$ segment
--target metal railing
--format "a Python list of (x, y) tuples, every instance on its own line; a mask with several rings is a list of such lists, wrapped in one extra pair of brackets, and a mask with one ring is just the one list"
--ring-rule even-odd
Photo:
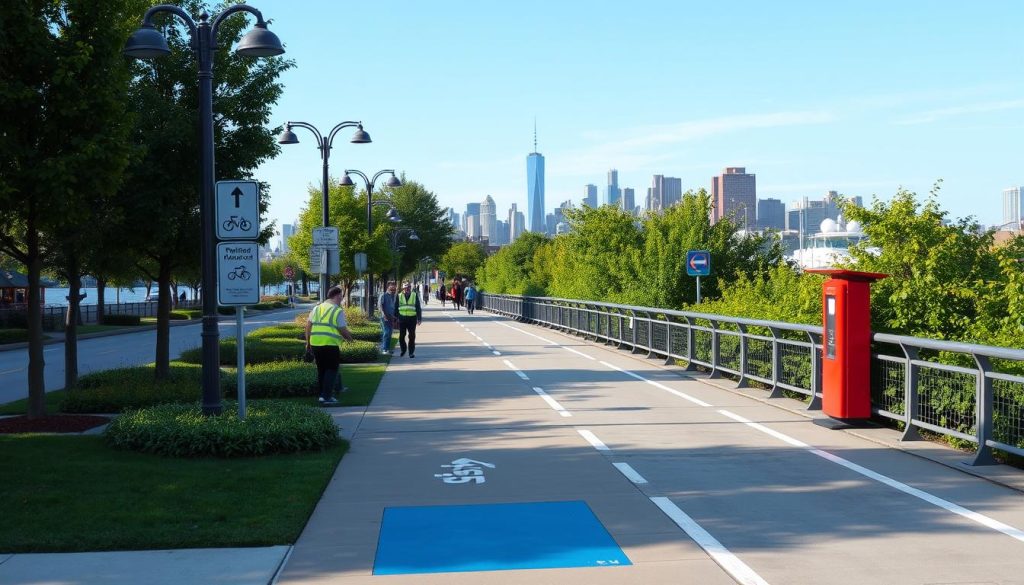
[[(705, 367), (713, 379), (727, 373), (737, 379), (739, 388), (757, 381), (767, 389), (769, 398), (781, 397), (786, 390), (806, 396), (809, 410), (821, 408), (822, 326), (817, 326), (579, 300), (487, 294), (478, 295), (478, 307), (491, 312), (575, 334), (674, 363), (682, 361), (688, 370)], [(903, 441), (919, 438), (919, 428), (949, 436), (978, 445), (972, 464), (993, 464), (992, 447), (1024, 456), (1024, 350), (1003, 348), (876, 333), (873, 338), (871, 405), (876, 415), (904, 423)]]
[[(105, 315), (136, 315), (142, 317), (156, 317), (158, 302), (134, 302), (132, 303), (115, 303), (105, 304)], [(44, 329), (49, 330), (61, 329), (66, 318), (67, 306), (44, 306), (42, 310), (42, 318)], [(0, 309), (0, 326), (24, 327), (27, 322), (27, 309), (23, 306)], [(97, 305), (80, 305), (81, 322), (87, 324), (96, 323), (98, 310)], [(201, 301), (185, 301), (179, 303), (171, 309), (180, 309), (201, 308)]]

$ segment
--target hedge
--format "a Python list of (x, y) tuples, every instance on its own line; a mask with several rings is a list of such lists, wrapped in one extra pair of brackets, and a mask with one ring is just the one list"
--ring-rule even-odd
[(0, 329), (0, 344), (23, 342), (28, 341), (28, 329), (19, 329), (15, 328), (13, 329)]
[[(245, 348), (245, 364), (254, 364), (279, 361), (300, 361), (305, 351), (304, 340), (284, 338), (271, 338), (259, 339), (247, 338)], [(376, 361), (378, 352), (377, 344), (369, 341), (344, 342), (341, 347), (341, 363), (356, 363)], [(220, 342), (220, 364), (232, 366), (237, 364), (237, 347), (234, 339), (225, 339)], [(194, 348), (181, 353), (179, 361), (200, 365), (202, 358), (201, 348)]]
[(237, 403), (225, 402), (223, 414), (215, 416), (205, 416), (198, 404), (184, 404), (162, 405), (125, 413), (110, 424), (104, 434), (107, 444), (115, 448), (174, 457), (244, 457), (327, 449), (339, 442), (338, 429), (330, 415), (317, 408), (288, 402), (256, 401), (249, 404), (245, 421), (237, 417)]
[(136, 315), (118, 314), (106, 314), (104, 317), (104, 325), (135, 326), (141, 325), (141, 317)]
[[(251, 365), (246, 367), (246, 394), (248, 398), (277, 398), (301, 396), (314, 396), (318, 395), (317, 380), (317, 370), (315, 365), (297, 361), (277, 362)], [(237, 397), (237, 370), (232, 370), (222, 378), (222, 388), (225, 396)]]
[[(278, 338), (284, 338), (305, 340), (305, 331), (304, 327), (296, 324), (281, 324), (255, 330), (247, 335), (247, 338), (259, 339)], [(377, 324), (365, 324), (358, 326), (351, 326), (348, 328), (355, 340), (370, 341), (379, 341), (381, 336), (381, 327)]]
[(196, 402), (200, 398), (201, 366), (172, 360), (168, 379), (156, 381), (154, 364), (143, 366), (119, 368), (85, 375), (81, 377), (77, 388), (67, 392), (62, 408), (63, 412), (82, 413), (117, 413), (125, 410), (171, 403)]

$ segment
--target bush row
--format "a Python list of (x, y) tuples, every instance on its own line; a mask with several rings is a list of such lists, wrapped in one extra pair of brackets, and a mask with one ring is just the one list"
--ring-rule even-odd
[[(253, 364), (278, 361), (300, 361), (305, 351), (305, 344), (303, 340), (291, 338), (271, 338), (259, 339), (247, 338), (245, 342), (245, 364)], [(356, 363), (377, 361), (377, 344), (369, 341), (344, 342), (341, 346), (341, 363)], [(233, 338), (220, 341), (220, 364), (231, 366), (237, 364), (237, 344)], [(200, 364), (202, 360), (201, 348), (193, 348), (182, 353), (179, 360), (186, 363)]]
[(203, 414), (198, 404), (168, 404), (127, 412), (111, 423), (105, 433), (105, 441), (112, 447), (174, 457), (244, 457), (325, 449), (339, 443), (338, 430), (330, 415), (314, 407), (284, 402), (258, 401), (250, 404), (247, 410), (247, 417), (244, 421), (237, 416), (237, 403), (226, 402), (223, 414), (211, 417)]
[[(285, 338), (303, 340), (305, 339), (305, 331), (304, 327), (297, 324), (283, 324), (262, 328), (254, 331), (247, 335), (247, 338), (259, 339), (280, 338)], [(361, 325), (347, 327), (355, 339), (363, 341), (379, 341), (381, 334), (381, 327), (377, 324), (366, 323)]]
[(0, 344), (23, 342), (28, 341), (28, 329), (19, 329), (15, 328), (13, 329), (0, 329)]

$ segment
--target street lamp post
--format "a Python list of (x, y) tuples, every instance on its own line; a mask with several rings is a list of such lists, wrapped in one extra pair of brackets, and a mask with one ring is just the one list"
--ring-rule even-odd
[[(297, 127), (306, 129), (313, 133), (316, 139), (317, 146), (321, 153), (322, 161), (322, 227), (329, 227), (328, 191), (329, 187), (329, 158), (334, 138), (340, 130), (349, 127), (358, 127), (350, 142), (359, 144), (372, 142), (368, 133), (364, 131), (361, 122), (347, 121), (337, 124), (325, 138), (313, 125), (305, 122), (288, 121), (278, 140), (279, 144), (296, 144), (300, 142), (291, 127)], [(320, 275), (320, 288), (319, 297), (321, 302), (325, 301), (329, 282), (329, 275), (325, 272)]]
[(205, 11), (201, 13), (197, 24), (182, 8), (172, 5), (160, 5), (152, 7), (145, 13), (142, 24), (127, 40), (123, 53), (130, 57), (144, 59), (167, 56), (170, 52), (165, 36), (153, 24), (154, 17), (161, 12), (175, 15), (188, 26), (198, 66), (199, 104), (198, 103), (201, 177), (200, 190), (202, 304), (203, 309), (202, 340), (202, 412), (208, 415), (219, 414), (222, 410), (219, 375), (219, 338), (216, 291), (217, 283), (215, 252), (214, 150), (212, 77), (217, 33), (224, 19), (237, 12), (248, 12), (256, 17), (257, 23), (240, 41), (235, 51), (239, 55), (254, 57), (268, 57), (280, 55), (285, 52), (279, 38), (269, 30), (260, 11), (245, 4), (232, 5), (211, 19)]
[(392, 256), (392, 261), (394, 272), (394, 279), (397, 285), (399, 278), (398, 272), (397, 255), (399, 247), (399, 240), (402, 235), (408, 235), (410, 241), (418, 241), (419, 237), (413, 228), (396, 228), (389, 234), (389, 238), (391, 246)]
[[(366, 187), (367, 197), (367, 217), (368, 235), (371, 239), (373, 234), (372, 215), (372, 208), (374, 204), (372, 197), (373, 190), (377, 181), (382, 175), (387, 173), (391, 175), (385, 183), (386, 187), (396, 188), (402, 186), (401, 182), (394, 174), (394, 169), (384, 169), (374, 174), (372, 178), (368, 178), (366, 174), (358, 170), (347, 169), (339, 184), (343, 186), (354, 186), (350, 173), (361, 177)], [(371, 301), (373, 290), (373, 277), (371, 271), (367, 271), (365, 302), (365, 308), (368, 319), (373, 317), (373, 305)], [(395, 222), (399, 220), (397, 214), (392, 206), (389, 215), (389, 220)], [(391, 206), (390, 202), (386, 201), (382, 203)]]

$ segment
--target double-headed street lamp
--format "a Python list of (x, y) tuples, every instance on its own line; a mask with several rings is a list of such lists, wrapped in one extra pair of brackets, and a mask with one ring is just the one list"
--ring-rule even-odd
[(394, 272), (394, 280), (398, 283), (399, 277), (398, 273), (397, 254), (400, 247), (399, 241), (402, 235), (408, 235), (408, 239), (412, 241), (418, 241), (420, 238), (414, 229), (410, 228), (396, 228), (391, 231), (389, 235), (390, 246), (392, 253), (392, 260)]
[[(371, 179), (361, 171), (353, 169), (347, 169), (340, 182), (341, 186), (354, 186), (350, 173), (361, 177), (366, 187), (367, 197), (367, 215), (368, 235), (371, 239), (373, 234), (372, 215), (372, 208), (374, 204), (372, 196), (373, 190), (378, 179), (385, 174), (391, 174), (390, 178), (385, 182), (384, 186), (392, 188), (401, 187), (402, 183), (394, 174), (394, 169), (386, 169), (376, 172)], [(373, 280), (372, 271), (367, 271), (365, 307), (367, 317), (372, 318), (373, 312), (373, 305), (371, 301), (373, 290)], [(388, 214), (389, 221), (396, 222), (400, 221), (397, 212), (389, 201), (379, 202), (391, 206)]]
[(248, 12), (256, 17), (257, 23), (241, 40), (235, 50), (236, 54), (251, 57), (268, 57), (280, 55), (285, 52), (279, 38), (266, 28), (266, 22), (259, 10), (244, 4), (232, 5), (211, 19), (206, 12), (201, 13), (197, 24), (182, 8), (172, 5), (160, 5), (152, 7), (145, 13), (142, 25), (127, 40), (123, 53), (129, 57), (145, 59), (168, 55), (170, 51), (164, 34), (155, 28), (153, 20), (156, 15), (164, 12), (173, 14), (182, 20), (190, 29), (191, 45), (198, 61), (200, 152), (201, 179), (200, 188), (202, 303), (203, 310), (202, 339), (202, 409), (205, 414), (219, 414), (222, 409), (220, 390), (218, 314), (216, 293), (217, 283), (215, 252), (214, 150), (212, 77), (217, 33), (224, 19), (237, 12)]
[[(291, 128), (297, 127), (306, 129), (313, 133), (316, 139), (317, 148), (320, 150), (322, 159), (322, 226), (326, 228), (329, 224), (328, 194), (329, 186), (329, 158), (334, 138), (340, 130), (349, 127), (354, 127), (358, 128), (349, 142), (360, 144), (373, 142), (368, 133), (364, 131), (361, 122), (353, 121), (347, 121), (337, 124), (325, 138), (313, 125), (303, 122), (288, 121), (278, 140), (279, 144), (296, 144), (300, 141)], [(328, 273), (324, 272), (320, 276), (320, 288), (319, 297), (321, 302), (325, 300), (329, 284)]]

